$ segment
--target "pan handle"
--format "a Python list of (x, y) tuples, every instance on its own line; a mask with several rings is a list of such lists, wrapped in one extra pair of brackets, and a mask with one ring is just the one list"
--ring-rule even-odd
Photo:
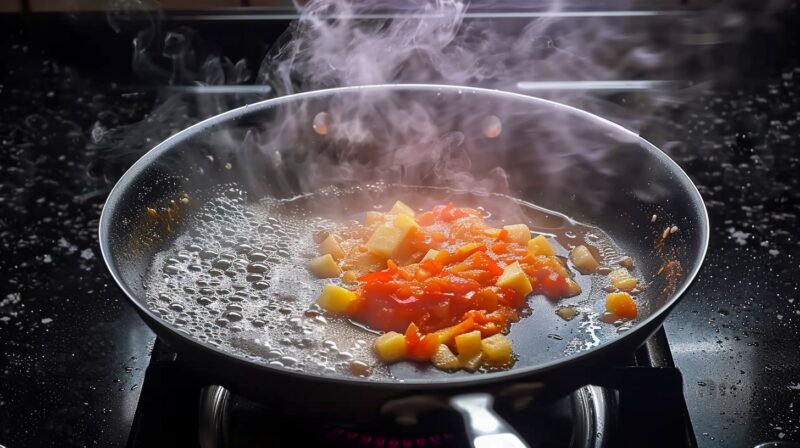
[(485, 393), (475, 393), (454, 396), (450, 400), (450, 405), (460, 413), (463, 419), (472, 448), (528, 448), (528, 446), (512, 427), (493, 410), (493, 396)]

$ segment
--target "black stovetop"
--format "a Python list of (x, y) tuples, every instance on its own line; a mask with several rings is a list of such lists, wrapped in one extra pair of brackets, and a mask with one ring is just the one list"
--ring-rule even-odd
[[(202, 117), (270, 95), (262, 89), (217, 90), (211, 93), (165, 84), (170, 76), (169, 64), (155, 60), (149, 72), (131, 70), (131, 40), (139, 28), (133, 22), (97, 15), (38, 15), (25, 17), (0, 15), (0, 225), (0, 347), (0, 446), (126, 446), (131, 432), (155, 338), (124, 300), (102, 263), (96, 237), (97, 221), (106, 195), (126, 167), (157, 142)], [(795, 237), (800, 210), (799, 159), (800, 112), (797, 7), (787, 4), (766, 19), (760, 11), (744, 11), (730, 17), (731, 23), (754, 23), (752, 30), (735, 41), (719, 41), (697, 29), (691, 44), (703, 48), (703, 65), (690, 59), (671, 74), (683, 80), (682, 101), (658, 103), (657, 118), (640, 123), (639, 132), (669, 153), (684, 168), (703, 194), (711, 219), (711, 248), (700, 275), (664, 325), (671, 353), (683, 379), (683, 390), (694, 433), (700, 447), (747, 446), (774, 440), (800, 441), (800, 360), (797, 355), (800, 338), (800, 305), (797, 288), (799, 244)], [(245, 58), (254, 72), (267, 47), (287, 25), (286, 17), (184, 17), (158, 17), (158, 33), (193, 30), (199, 58), (219, 53), (234, 62)], [(614, 104), (613, 115), (636, 116), (650, 91), (622, 92), (599, 92)], [(677, 17), (657, 16), (626, 20), (690, 20), (698, 11)], [(688, 43), (677, 41), (665, 48), (700, 52)], [(639, 73), (638, 78), (663, 79), (653, 74)]]
[[(300, 446), (326, 446), (334, 448), (461, 448), (470, 446), (460, 417), (452, 410), (423, 411), (414, 414), (413, 422), (408, 423), (407, 411), (400, 411), (405, 419), (396, 419), (398, 413), (382, 412), (368, 423), (352, 423), (346, 415), (317, 417), (310, 413), (299, 418), (281, 413), (281, 403), (260, 404), (218, 386), (210, 386), (202, 367), (186, 361), (160, 339), (154, 348), (144, 381), (128, 444), (130, 448), (169, 446), (173, 448), (242, 448)], [(585, 386), (566, 396), (547, 397), (542, 393), (519, 399), (496, 398), (494, 405), (496, 412), (511, 425), (532, 448), (597, 448), (639, 446), (644, 440), (650, 448), (697, 448), (697, 443), (682, 391), (682, 378), (671, 357), (665, 333), (662, 328), (631, 356), (623, 358), (594, 375), (594, 385)]]

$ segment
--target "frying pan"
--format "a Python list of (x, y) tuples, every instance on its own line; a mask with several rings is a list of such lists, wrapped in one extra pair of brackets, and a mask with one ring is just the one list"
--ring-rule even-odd
[[(103, 257), (114, 279), (148, 325), (189, 363), (200, 368), (206, 381), (282, 407), (289, 412), (313, 412), (355, 422), (445, 405), (461, 412), (475, 445), (525, 446), (492, 410), (492, 400), (530, 395), (541, 389), (564, 391), (598, 381), (597, 371), (630, 354), (656, 331), (699, 270), (707, 249), (709, 225), (702, 198), (688, 177), (667, 155), (639, 136), (598, 116), (556, 102), (512, 93), (468, 87), (433, 85), (377, 85), (322, 90), (275, 98), (226, 112), (183, 130), (149, 151), (124, 174), (109, 195), (100, 220), (99, 235)], [(621, 332), (613, 325), (592, 321), (590, 312), (566, 323), (552, 312), (556, 304), (542, 297), (530, 298), (533, 314), (512, 326), (510, 337), (519, 359), (511, 369), (496, 372), (447, 374), (406, 362), (392, 367), (396, 380), (333, 376), (290, 370), (248, 358), (196, 339), (161, 317), (145, 304), (146, 279), (154, 254), (169, 247), (219, 186), (235, 182), (253, 197), (289, 197), (353, 179), (365, 182), (381, 181), (481, 189), (502, 188), (512, 196), (557, 211), (603, 229), (635, 261), (637, 272), (647, 286), (637, 299), (640, 314), (632, 328)], [(192, 203), (157, 219), (146, 219), (151, 210), (167, 208), (186, 194)], [(311, 124), (325, 118), (325, 129), (315, 133)], [(557, 213), (548, 213), (543, 221), (559, 218)], [(494, 125), (494, 132), (486, 132), (487, 123)], [(601, 299), (594, 309), (602, 313)]]

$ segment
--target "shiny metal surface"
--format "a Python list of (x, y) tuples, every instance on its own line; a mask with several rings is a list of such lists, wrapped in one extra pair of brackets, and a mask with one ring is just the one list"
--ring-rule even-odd
[(227, 414), (227, 410), (230, 403), (231, 395), (229, 391), (221, 386), (214, 385), (204, 387), (201, 391), (200, 398), (198, 421), (198, 437), (201, 448), (222, 448), (226, 446), (226, 433), (225, 429)]
[(455, 396), (450, 399), (450, 404), (462, 414), (466, 429), (473, 448), (488, 448), (492, 447), (503, 448), (529, 448), (514, 429), (493, 410), (494, 399), (491, 395), (483, 393), (472, 394)]

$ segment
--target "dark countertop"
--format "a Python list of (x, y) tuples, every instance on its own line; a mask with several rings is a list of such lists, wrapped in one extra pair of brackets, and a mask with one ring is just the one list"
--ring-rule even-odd
[[(218, 95), (167, 92), (156, 82), (145, 83), (130, 68), (130, 33), (112, 33), (103, 18), (51, 17), (18, 21), (1, 17), (0, 59), (5, 64), (0, 79), (0, 267), (3, 279), (0, 291), (0, 446), (121, 446), (125, 443), (154, 336), (127, 304), (105, 269), (96, 240), (97, 221), (106, 195), (117, 178), (141, 153), (162, 139), (202, 117), (259, 98), (255, 93)], [(800, 440), (800, 306), (798, 290), (800, 244), (794, 236), (800, 211), (799, 165), (800, 149), (800, 54), (793, 33), (797, 10), (791, 8), (779, 24), (756, 33), (741, 49), (739, 76), (727, 77), (712, 88), (698, 89), (686, 102), (662, 105), (661, 118), (642, 127), (642, 134), (667, 151), (688, 173), (703, 194), (711, 219), (711, 247), (701, 274), (665, 325), (675, 359), (684, 376), (686, 398), (701, 447), (748, 446), (771, 440)], [(285, 24), (251, 24), (220, 35), (215, 51), (255, 63)], [(206, 42), (235, 24), (193, 24), (206, 32)], [(638, 103), (622, 99), (622, 105), (635, 112)], [(702, 82), (706, 73), (688, 76)]]

